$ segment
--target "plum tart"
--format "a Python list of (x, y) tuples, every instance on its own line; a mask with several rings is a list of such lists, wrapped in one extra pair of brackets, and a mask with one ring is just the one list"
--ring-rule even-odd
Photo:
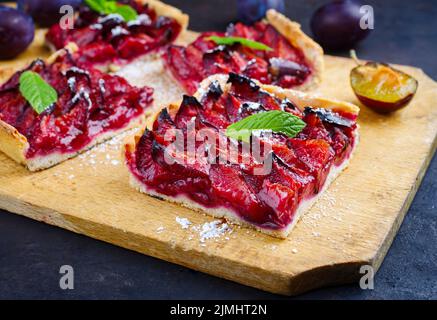
[(193, 94), (202, 80), (213, 74), (227, 74), (231, 72), (243, 74), (264, 84), (271, 84), (286, 88), (293, 88), (299, 90), (314, 89), (320, 82), (324, 67), (322, 48), (310, 38), (301, 31), (299, 24), (293, 22), (274, 10), (268, 10), (264, 20), (248, 25), (241, 23), (231, 24), (227, 29), (226, 33), (212, 32), (203, 33), (193, 42), (187, 46), (170, 45), (164, 53), (165, 63), (171, 74), (188, 94)]
[[(352, 104), (315, 96), (290, 89), (283, 89), (276, 86), (264, 85), (243, 75), (232, 73), (228, 75), (214, 75), (204, 80), (194, 96), (185, 95), (180, 103), (172, 104), (155, 115), (142, 133), (126, 143), (124, 152), (132, 186), (144, 193), (183, 205), (243, 225), (248, 226), (275, 237), (285, 238), (299, 219), (347, 165), (358, 143), (358, 126), (356, 122), (360, 108)], [(227, 134), (233, 125), (254, 117), (270, 115), (269, 124), (278, 117), (286, 115), (302, 124), (301, 129), (291, 136), (279, 131), (254, 130), (248, 140), (238, 140)], [(254, 141), (265, 154), (264, 163), (270, 162), (270, 166), (263, 167), (259, 157), (246, 146)], [(213, 135), (207, 140), (198, 138), (201, 131), (204, 136)], [(235, 156), (230, 158), (230, 146), (234, 146)]]
[[(33, 62), (25, 69), (17, 72), (6, 82), (0, 86), (0, 150), (16, 161), (26, 166), (29, 170), (34, 171), (50, 167), (71, 157), (141, 122), (146, 112), (151, 105), (153, 90), (147, 87), (140, 88), (132, 86), (123, 78), (106, 74), (94, 68), (88, 68), (75, 61), (68, 49), (63, 49), (54, 54), (46, 61), (38, 59)], [(22, 75), (30, 72), (40, 83), (45, 81), (56, 97), (53, 103), (39, 113), (26, 98), (22, 88)], [(39, 101), (45, 99), (46, 92), (38, 96)], [(30, 90), (35, 94), (35, 85), (31, 85)]]
[(188, 23), (188, 17), (179, 10), (156, 0), (118, 0), (118, 5), (128, 5), (138, 14), (134, 20), (127, 21), (120, 15), (115, 13), (103, 14), (95, 11), (85, 4), (81, 5), (72, 29), (64, 29), (58, 24), (53, 25), (46, 34), (47, 44), (55, 49), (60, 49), (72, 42), (77, 44), (81, 49), (74, 56), (81, 62), (86, 62), (97, 65), (105, 66), (110, 63), (121, 64), (128, 62), (138, 57), (149, 53), (156, 52), (168, 44), (173, 42), (186, 28)]

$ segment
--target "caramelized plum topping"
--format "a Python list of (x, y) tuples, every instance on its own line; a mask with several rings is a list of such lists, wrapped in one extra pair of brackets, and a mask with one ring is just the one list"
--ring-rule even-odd
[(314, 109), (309, 107), (305, 107), (304, 112), (305, 115), (311, 113), (315, 114), (323, 121), (329, 123), (343, 126), (347, 127), (351, 127), (355, 124), (352, 120), (342, 117), (338, 114), (331, 111), (332, 110), (317, 108), (319, 109)]
[(271, 58), (269, 61), (270, 65), (269, 70), (271, 74), (277, 77), (282, 76), (305, 76), (309, 73), (309, 69), (305, 66), (292, 61), (279, 58)]
[(126, 22), (117, 15), (101, 15), (94, 11), (92, 11), (84, 4), (80, 6), (74, 29), (62, 29), (59, 24), (53, 25), (47, 33), (46, 38), (56, 49), (61, 49), (70, 42), (76, 43), (80, 48), (76, 55), (76, 59), (93, 64), (122, 63), (131, 60), (139, 56), (161, 48), (170, 43), (178, 36), (181, 30), (181, 26), (175, 19), (158, 15), (147, 3), (143, 4), (132, 0), (122, 2), (134, 7), (138, 14), (137, 20)]
[[(251, 27), (240, 23), (228, 26), (226, 33), (210, 32), (203, 33), (192, 43), (186, 47), (171, 45), (165, 53), (164, 58), (168, 67), (174, 76), (182, 85), (189, 94), (193, 94), (202, 80), (207, 77), (214, 74), (221, 74), (238, 73), (266, 84), (280, 85), (285, 88), (289, 88), (301, 85), (311, 76), (312, 71), (303, 54), (299, 49), (292, 46), (287, 39), (280, 34), (274, 27), (265, 22), (258, 22)], [(261, 43), (271, 48), (269, 51), (257, 50), (242, 44), (220, 45), (211, 40), (210, 36), (229, 37), (236, 37), (243, 38)]]
[(208, 89), (207, 96), (212, 98), (216, 99), (220, 98), (223, 93), (223, 91), (218, 81), (214, 81), (209, 85)]

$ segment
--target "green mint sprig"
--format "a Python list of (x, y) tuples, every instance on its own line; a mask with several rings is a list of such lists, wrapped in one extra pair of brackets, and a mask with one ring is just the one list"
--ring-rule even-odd
[(31, 71), (26, 71), (21, 74), (19, 81), (19, 88), (20, 92), (23, 96), (37, 113), (39, 114), (55, 103), (58, 99), (58, 95), (55, 89), (42, 78), (38, 73)]
[(240, 37), (225, 37), (215, 36), (211, 36), (206, 38), (208, 40), (214, 41), (216, 44), (221, 45), (229, 45), (240, 44), (243, 46), (251, 48), (257, 50), (269, 51), (273, 50), (272, 48), (262, 43), (252, 40)]
[(278, 110), (268, 111), (254, 114), (228, 126), (226, 132), (226, 136), (245, 142), (250, 142), (250, 137), (254, 131), (270, 131), (287, 135), (289, 137), (295, 137), (307, 125), (304, 121), (298, 117), (287, 112)]
[(93, 10), (101, 14), (107, 15), (110, 14), (118, 14), (127, 22), (137, 19), (138, 15), (135, 9), (128, 5), (119, 5), (116, 1), (110, 0), (85, 0), (85, 4)]

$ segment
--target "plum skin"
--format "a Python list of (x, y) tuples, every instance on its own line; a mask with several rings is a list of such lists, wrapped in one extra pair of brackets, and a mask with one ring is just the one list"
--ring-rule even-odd
[(70, 5), (76, 10), (82, 2), (82, 0), (18, 0), (18, 8), (32, 16), (35, 22), (41, 27), (49, 27), (58, 22), (62, 16), (62, 15), (59, 11), (62, 5)]
[(271, 9), (275, 9), (276, 11), (283, 12), (285, 11), (285, 5), (283, 0), (237, 0), (238, 19), (243, 22), (247, 24), (251, 24), (261, 19), (265, 16), (267, 10)]
[(29, 45), (33, 42), (35, 31), (35, 27), (32, 18), (28, 15), (16, 9), (8, 7), (0, 6), (0, 59), (12, 59), (27, 49)]
[(396, 111), (405, 107), (409, 104), (413, 97), (414, 97), (415, 93), (412, 93), (399, 100), (395, 102), (386, 102), (377, 100), (367, 97), (355, 93), (355, 94), (361, 103), (368, 107), (376, 112), (383, 114), (387, 114)]
[(341, 0), (328, 3), (317, 9), (314, 13), (311, 19), (310, 24), (315, 40), (321, 44), (326, 49), (337, 50), (354, 48), (353, 47), (358, 43), (367, 37), (371, 30), (369, 29), (362, 29), (360, 26), (360, 21), (362, 17), (360, 10), (361, 5), (357, 1), (351, 0)]

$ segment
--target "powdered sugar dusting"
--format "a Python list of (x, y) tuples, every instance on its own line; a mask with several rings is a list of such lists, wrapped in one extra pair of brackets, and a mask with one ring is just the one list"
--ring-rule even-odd
[(176, 217), (176, 222), (180, 224), (183, 229), (188, 229), (191, 224), (191, 222), (186, 218)]
[(111, 29), (111, 33), (113, 37), (119, 36), (122, 35), (128, 35), (129, 33), (129, 31), (120, 26), (116, 26), (115, 28)]
[(79, 159), (83, 160), (82, 164), (86, 166), (94, 166), (98, 164), (104, 165), (108, 165), (117, 166), (121, 164), (120, 154), (122, 145), (126, 137), (134, 134), (139, 129), (137, 128), (127, 131), (118, 135), (110, 140), (98, 145), (90, 150), (87, 151), (80, 155), (79, 154)]
[[(126, 137), (133, 135), (140, 129), (135, 128), (120, 134), (105, 142), (104, 142), (77, 156), (74, 161), (80, 161), (76, 166), (67, 166), (67, 164), (71, 164), (71, 162), (65, 162), (63, 170), (58, 172), (54, 171), (53, 176), (65, 179), (74, 180), (75, 177), (79, 177), (84, 169), (88, 168), (88, 170), (82, 174), (88, 175), (98, 175), (98, 171), (94, 169), (98, 166), (103, 166), (109, 168), (113, 168), (121, 166), (123, 162), (121, 158), (121, 150)], [(72, 133), (70, 137), (75, 137)]]
[(231, 227), (228, 223), (221, 220), (216, 220), (208, 222), (202, 224), (194, 225), (191, 221), (186, 218), (181, 217), (177, 216), (176, 221), (181, 227), (189, 232), (188, 240), (193, 240), (196, 234), (201, 246), (206, 247), (206, 241), (214, 239), (216, 242), (221, 239), (223, 239), (227, 241), (231, 239), (229, 236), (233, 231)]
[(146, 14), (140, 14), (142, 15), (138, 15), (138, 17), (134, 20), (128, 22), (127, 25), (128, 27), (140, 25), (150, 25), (152, 22), (151, 18)]
[(200, 237), (200, 242), (205, 242), (205, 240), (214, 238), (218, 238), (228, 231), (229, 227), (230, 226), (226, 223), (222, 223), (221, 221), (216, 220), (211, 222), (203, 224), (199, 231)]
[[(336, 199), (332, 192), (334, 188), (332, 188), (325, 192), (312, 208), (311, 212), (302, 216), (301, 221), (308, 227), (313, 229), (311, 233), (314, 237), (319, 237), (320, 233), (314, 229), (319, 225), (322, 218), (328, 218), (329, 212), (331, 212), (336, 205)], [(338, 216), (333, 216), (329, 218), (331, 218), (338, 221), (342, 221), (342, 217)]]
[(138, 87), (147, 86), (154, 88), (154, 101), (157, 102), (160, 106), (164, 106), (175, 101), (177, 101), (182, 97), (183, 91), (175, 81), (168, 75), (163, 62), (157, 55), (150, 54), (140, 58), (123, 67), (115, 73), (118, 75), (128, 80), (130, 84)]

